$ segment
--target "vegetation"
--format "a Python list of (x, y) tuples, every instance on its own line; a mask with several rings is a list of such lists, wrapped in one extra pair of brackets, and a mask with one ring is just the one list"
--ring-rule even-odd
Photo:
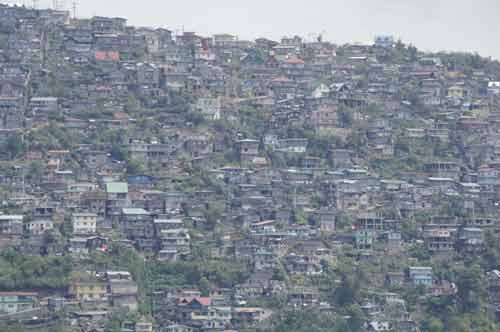
[(63, 290), (68, 285), (73, 267), (71, 260), (68, 256), (60, 257), (52, 256), (48, 257), (30, 256), (23, 255), (13, 249), (8, 249), (0, 253), (0, 289), (5, 291), (16, 290), (42, 290), (46, 291)]

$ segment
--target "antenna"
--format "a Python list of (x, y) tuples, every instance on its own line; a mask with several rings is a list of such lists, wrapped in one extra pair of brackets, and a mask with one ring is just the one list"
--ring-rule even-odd
[(77, 13), (78, 3), (77, 1), (73, 1), (72, 3), (73, 17), (75, 20), (77, 17)]
[(57, 10), (62, 10), (63, 5), (63, 1), (61, 0), (52, 0), (52, 4), (53, 10), (59, 11)]

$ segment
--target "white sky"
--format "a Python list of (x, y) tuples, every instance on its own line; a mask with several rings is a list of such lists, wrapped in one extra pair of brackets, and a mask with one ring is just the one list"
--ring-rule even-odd
[[(392, 34), (424, 50), (449, 50), (477, 52), (484, 56), (491, 56), (500, 59), (500, 45), (497, 35), (500, 31), (500, 0), (135, 0), (77, 0), (79, 3), (78, 16), (89, 17), (93, 15), (126, 17), (130, 25), (164, 27), (174, 30), (194, 31), (204, 35), (225, 32), (237, 34), (242, 39), (253, 39), (257, 37), (265, 37), (278, 39), (285, 35), (299, 34), (305, 37), (324, 32), (326, 39), (339, 43), (371, 41), (376, 34)], [(39, 6), (50, 6), (53, 0), (39, 0)], [(70, 8), (72, 0), (58, 0), (66, 3), (66, 8)], [(29, 5), (31, 0), (24, 0)]]

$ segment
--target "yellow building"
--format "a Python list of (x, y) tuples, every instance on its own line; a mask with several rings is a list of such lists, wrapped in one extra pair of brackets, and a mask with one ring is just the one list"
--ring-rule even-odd
[(107, 295), (107, 287), (106, 283), (95, 281), (78, 281), (73, 283), (69, 286), (69, 290), (68, 292), (70, 296), (80, 301), (82, 300), (87, 301), (95, 301), (102, 300), (106, 299)]

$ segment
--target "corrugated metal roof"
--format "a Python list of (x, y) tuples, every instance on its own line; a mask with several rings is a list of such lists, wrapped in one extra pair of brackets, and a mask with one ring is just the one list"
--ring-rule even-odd
[(106, 184), (106, 192), (109, 193), (128, 193), (128, 184), (123, 182), (111, 182)]

